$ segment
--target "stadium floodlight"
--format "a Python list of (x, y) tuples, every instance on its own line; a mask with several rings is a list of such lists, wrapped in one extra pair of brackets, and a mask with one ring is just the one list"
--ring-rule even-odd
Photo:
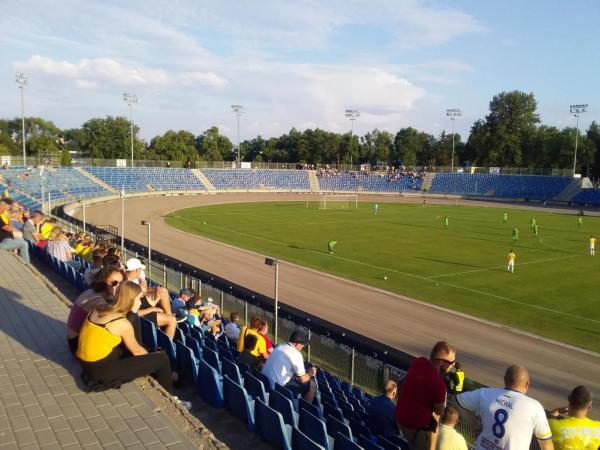
[(455, 121), (456, 117), (460, 117), (463, 114), (461, 110), (457, 108), (453, 108), (449, 109), (446, 109), (446, 114), (452, 121), (452, 145), (451, 168), (451, 172), (454, 173), (454, 160), (455, 138)]
[[(356, 109), (346, 109), (345, 111), (345, 115), (351, 122), (351, 138), (353, 135), (353, 131), (354, 123), (360, 116), (360, 111)], [(352, 166), (352, 152), (350, 155), (351, 161), (350, 165)]]
[(244, 106), (237, 104), (232, 104), (231, 107), (232, 111), (233, 111), (237, 118), (237, 166), (239, 169), (241, 161), (240, 156), (240, 117), (244, 112)]
[(147, 243), (147, 275), (148, 279), (151, 279), (151, 265), (152, 261), (151, 248), (151, 222), (148, 220), (142, 220), (141, 223), (142, 226), (147, 226), (148, 228)]
[(577, 148), (578, 149), (579, 119), (580, 115), (587, 112), (588, 104), (578, 104), (576, 105), (570, 105), (570, 113), (576, 117), (576, 127), (575, 146), (574, 155), (573, 172), (573, 176), (575, 176), (576, 172)]
[(278, 337), (278, 313), (279, 305), (278, 307), (279, 277), (279, 261), (276, 259), (267, 257), (265, 260), (265, 264), (274, 267), (275, 271), (275, 277), (274, 300), (274, 335), (275, 345), (277, 345)]
[(25, 166), (27, 166), (26, 159), (26, 144), (25, 127), (24, 104), (24, 88), (27, 84), (28, 79), (23, 73), (17, 72), (15, 81), (18, 85), (21, 92), (21, 102), (22, 124), (22, 142), (23, 164)]
[(120, 232), (121, 236), (121, 258), (125, 259), (125, 255), (124, 251), (125, 245), (124, 246), (125, 232), (125, 190), (123, 185), (120, 193), (121, 205), (121, 228)]
[(86, 230), (86, 215), (85, 202), (82, 200), (78, 200), (78, 203), (81, 204), (82, 208), (82, 226), (84, 233)]
[(130, 93), (123, 93), (123, 100), (128, 104), (129, 108), (130, 133), (131, 147), (131, 168), (134, 164), (134, 149), (133, 138), (134, 140), (133, 132), (132, 109), (132, 105), (138, 102), (137, 95)]

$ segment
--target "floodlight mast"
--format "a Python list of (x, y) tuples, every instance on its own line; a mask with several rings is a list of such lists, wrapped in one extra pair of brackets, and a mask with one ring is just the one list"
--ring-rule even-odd
[[(354, 123), (360, 116), (360, 111), (356, 109), (346, 109), (345, 111), (345, 115), (351, 122), (351, 139), (353, 136), (353, 131)], [(352, 153), (350, 153), (351, 163), (351, 169), (352, 167)]]
[(574, 155), (573, 172), (573, 176), (575, 176), (576, 172), (577, 151), (578, 147), (578, 141), (579, 127), (578, 129), (580, 115), (586, 112), (588, 108), (589, 104), (579, 104), (575, 105), (570, 105), (570, 113), (576, 117), (576, 127), (575, 146)]
[(455, 140), (455, 121), (456, 117), (462, 116), (462, 111), (457, 108), (452, 108), (450, 109), (446, 109), (446, 114), (452, 121), (452, 145), (451, 168), (451, 173), (454, 173), (454, 162)]
[(231, 107), (232, 111), (233, 111), (237, 118), (237, 167), (239, 168), (241, 164), (240, 149), (240, 117), (244, 112), (244, 106), (242, 105), (236, 104), (232, 104)]
[(128, 104), (129, 108), (130, 133), (131, 147), (131, 168), (134, 164), (134, 155), (133, 132), (132, 109), (133, 104), (137, 103), (138, 100), (136, 95), (132, 93), (123, 93), (123, 100)]
[(28, 79), (23, 73), (17, 72), (15, 81), (18, 85), (21, 92), (21, 102), (22, 124), (22, 143), (23, 165), (27, 167), (26, 158), (26, 153), (25, 130), (25, 126), (24, 103), (24, 88), (27, 84)]

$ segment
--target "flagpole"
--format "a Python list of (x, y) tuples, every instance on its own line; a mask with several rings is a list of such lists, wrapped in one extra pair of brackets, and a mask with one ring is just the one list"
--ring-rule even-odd
[(125, 193), (124, 186), (123, 186), (120, 194), (121, 202), (121, 228), (120, 232), (121, 236), (121, 258), (125, 258), (124, 250), (125, 244), (124, 246), (125, 224)]

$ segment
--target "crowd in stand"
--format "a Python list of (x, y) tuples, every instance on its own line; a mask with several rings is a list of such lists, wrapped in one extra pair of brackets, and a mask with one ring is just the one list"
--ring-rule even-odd
[[(386, 178), (388, 182), (399, 182), (407, 177), (417, 179), (423, 178), (426, 172), (419, 171), (407, 170), (403, 165), (402, 167), (396, 168), (392, 167), (381, 173), (377, 173), (378, 176)], [(329, 178), (339, 176), (343, 174), (348, 174), (353, 178), (359, 180), (362, 178), (372, 176), (371, 172), (367, 170), (353, 171), (343, 171), (325, 166), (317, 169), (316, 177), (323, 178)]]

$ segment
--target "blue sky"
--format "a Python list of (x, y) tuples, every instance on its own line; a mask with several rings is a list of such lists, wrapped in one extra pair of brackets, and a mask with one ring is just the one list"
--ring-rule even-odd
[(362, 111), (354, 131), (361, 134), (375, 127), (395, 131), (408, 125), (436, 134), (451, 127), (445, 108), (461, 108), (465, 115), (456, 122), (457, 130), (465, 136), (474, 121), (485, 116), (490, 99), (500, 91), (517, 89), (535, 93), (542, 122), (561, 127), (575, 124), (567, 109), (571, 103), (590, 103), (589, 111), (579, 122), (583, 129), (593, 120), (600, 120), (600, 2), (595, 0), (497, 1), (344, 0), (242, 1), (159, 0), (99, 1), (0, 0), (0, 117), (20, 116), (20, 97), (13, 75), (20, 70), (30, 79), (26, 92), (26, 114), (46, 117), (62, 128), (76, 127), (92, 116), (127, 115), (127, 108), (122, 99), (122, 92), (134, 92), (140, 100), (134, 108), (134, 118), (146, 140), (170, 129), (187, 129), (197, 134), (214, 124), (235, 141), (235, 119), (229, 105), (236, 103), (246, 107), (240, 126), (241, 138), (280, 135), (292, 128), (318, 127), (338, 132), (351, 128), (343, 113), (347, 107)]

